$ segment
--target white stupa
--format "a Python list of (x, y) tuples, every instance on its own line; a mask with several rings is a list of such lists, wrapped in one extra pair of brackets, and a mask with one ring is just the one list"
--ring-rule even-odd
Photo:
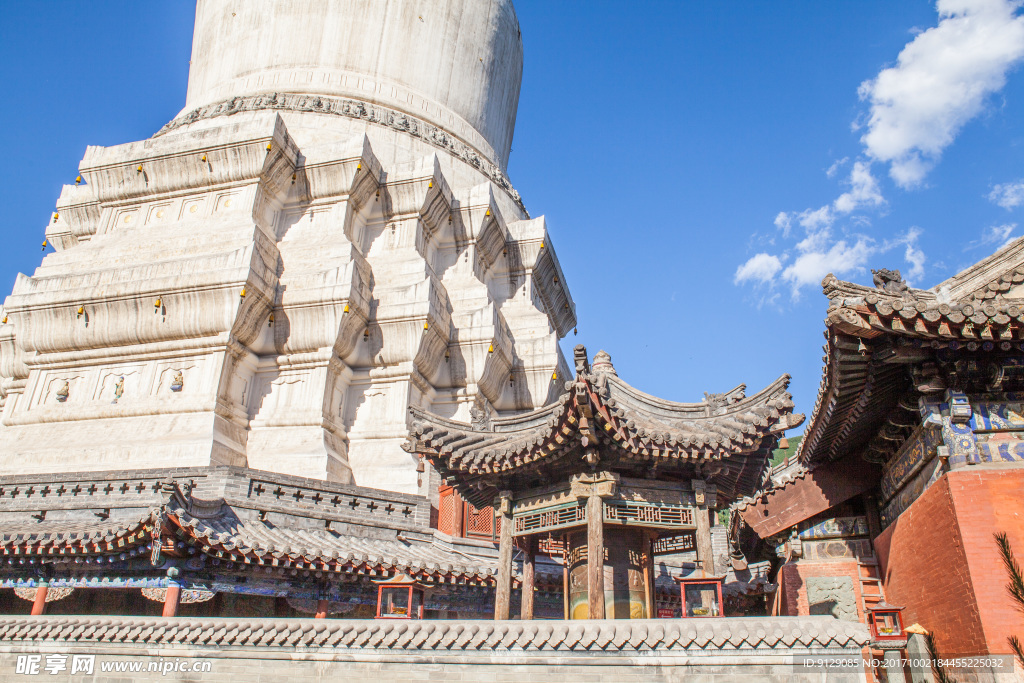
[(46, 234), (54, 248), (32, 276), (20, 275), (0, 314), (0, 474), (233, 465), (412, 493), (427, 493), (429, 484), (418, 463), (402, 449), (410, 404), (468, 422), (471, 414), (504, 415), (552, 402), (569, 370), (556, 342), (575, 326), (575, 310), (543, 219), (531, 219), (506, 176), (522, 71), (522, 44), (512, 2), (503, 0), (199, 0), (186, 107), (151, 139), (113, 147), (89, 147), (80, 165), (81, 183), (64, 187)]

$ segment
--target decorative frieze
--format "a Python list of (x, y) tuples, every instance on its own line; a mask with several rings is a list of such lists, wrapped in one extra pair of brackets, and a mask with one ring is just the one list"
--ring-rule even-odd
[(935, 457), (938, 446), (943, 442), (941, 429), (929, 424), (918, 428), (915, 432), (903, 445), (900, 450), (883, 468), (883, 474), (880, 484), (880, 495), (883, 502), (889, 501), (896, 492), (929, 461)]
[(862, 516), (851, 516), (849, 517), (838, 517), (826, 519), (812, 524), (801, 529), (798, 534), (800, 538), (805, 540), (863, 536), (868, 536), (868, 527), (866, 518)]
[(880, 511), (880, 520), (883, 527), (887, 527), (898, 518), (901, 513), (905, 510), (930, 486), (936, 482), (945, 471), (941, 458), (935, 458), (930, 461), (911, 478), (903, 487)]
[(270, 93), (243, 97), (238, 97), (190, 111), (166, 124), (156, 135), (161, 136), (198, 121), (226, 116), (248, 111), (286, 110), (340, 116), (360, 120), (390, 128), (424, 141), (455, 156), (483, 173), (514, 200), (526, 214), (521, 198), (507, 177), (498, 166), (492, 163), (471, 146), (433, 125), (406, 113), (368, 102), (347, 98), (286, 93)]

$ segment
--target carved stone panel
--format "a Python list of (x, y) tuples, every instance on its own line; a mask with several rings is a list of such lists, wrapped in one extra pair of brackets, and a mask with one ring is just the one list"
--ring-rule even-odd
[(857, 610), (855, 596), (851, 577), (808, 577), (806, 581), (810, 615), (830, 615), (842, 620), (855, 622), (859, 620)]

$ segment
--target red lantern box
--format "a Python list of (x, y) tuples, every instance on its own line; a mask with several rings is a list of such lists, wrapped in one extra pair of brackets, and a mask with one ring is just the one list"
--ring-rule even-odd
[(424, 600), (427, 587), (421, 584), (404, 573), (400, 573), (391, 578), (374, 582), (379, 585), (376, 619), (423, 619), (424, 607)]
[(903, 625), (901, 613), (902, 607), (897, 607), (887, 604), (884, 600), (867, 608), (869, 615), (869, 625), (873, 641), (883, 643), (887, 641), (904, 641), (908, 638)]
[(722, 594), (724, 575), (718, 576), (710, 574), (702, 568), (698, 568), (687, 576), (674, 578), (680, 584), (682, 608), (681, 612), (683, 617), (715, 617), (722, 616), (723, 603)]

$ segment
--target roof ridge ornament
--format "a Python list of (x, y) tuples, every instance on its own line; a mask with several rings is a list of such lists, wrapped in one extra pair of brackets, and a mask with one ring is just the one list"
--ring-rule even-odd
[(585, 375), (590, 373), (590, 368), (587, 351), (585, 345), (579, 344), (574, 347), (574, 354), (575, 370), (577, 375)]
[(908, 292), (909, 286), (903, 279), (899, 269), (893, 270), (883, 268), (881, 269), (872, 269), (873, 281), (875, 287), (884, 291), (889, 294), (902, 295)]
[(726, 407), (746, 398), (745, 391), (745, 385), (741, 385), (727, 392), (721, 393), (714, 393), (704, 392), (704, 401), (707, 405), (706, 413), (709, 417), (723, 413)]
[(605, 350), (600, 350), (595, 354), (592, 365), (594, 373), (605, 373), (617, 376), (617, 373), (612, 363), (610, 355)]
[(470, 410), (471, 426), (478, 431), (492, 431), (491, 416), (491, 410), (489, 402), (486, 397), (479, 394)]

